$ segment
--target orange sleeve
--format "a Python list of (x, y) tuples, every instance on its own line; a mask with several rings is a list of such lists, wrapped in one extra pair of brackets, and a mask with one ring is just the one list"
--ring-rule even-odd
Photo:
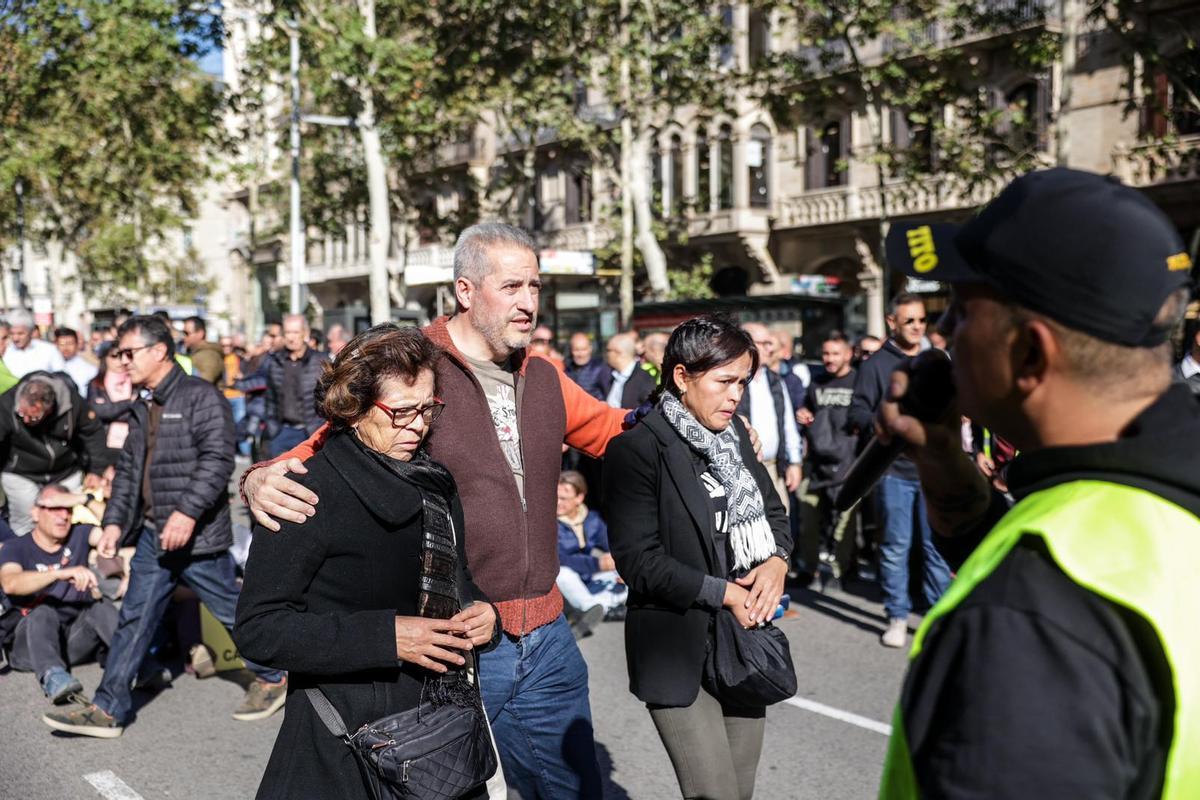
[(563, 372), (559, 370), (558, 375), (566, 412), (566, 444), (596, 458), (603, 456), (609, 441), (626, 429), (625, 420), (629, 410), (613, 408), (588, 394)]
[(330, 430), (328, 423), (324, 423), (317, 431), (297, 446), (275, 458), (267, 461), (259, 462), (253, 465), (243, 473), (239, 481), (239, 493), (243, 502), (246, 502), (244, 487), (246, 479), (252, 471), (291, 458), (297, 458), (302, 461), (306, 461), (318, 452), (323, 447)]

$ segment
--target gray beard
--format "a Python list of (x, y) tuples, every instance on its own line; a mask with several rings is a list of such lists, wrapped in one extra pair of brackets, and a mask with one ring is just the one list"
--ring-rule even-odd
[[(499, 321), (493, 322), (489, 321), (478, 328), (494, 352), (502, 353), (506, 356), (517, 350), (523, 349), (528, 347), (532, 338), (532, 330), (527, 334), (506, 334), (505, 329), (508, 321)], [(533, 323), (536, 325), (536, 318)]]

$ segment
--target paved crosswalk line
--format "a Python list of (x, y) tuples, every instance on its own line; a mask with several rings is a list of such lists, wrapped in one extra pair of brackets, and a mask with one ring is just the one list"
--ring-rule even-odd
[(125, 783), (110, 769), (82, 776), (88, 782), (107, 800), (144, 800), (144, 798)]
[(782, 701), (788, 704), (869, 730), (889, 737), (892, 731), (891, 726), (859, 715), (817, 702), (796, 696)]

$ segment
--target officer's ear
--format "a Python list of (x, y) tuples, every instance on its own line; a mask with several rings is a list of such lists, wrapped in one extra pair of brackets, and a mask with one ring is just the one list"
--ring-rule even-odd
[(1036, 318), (1026, 318), (1018, 323), (1018, 334), (1014, 341), (1013, 352), (1014, 357), (1013, 374), (1017, 387), (1023, 394), (1028, 395), (1044, 383), (1051, 371), (1062, 371), (1065, 366), (1063, 349), (1050, 325), (1044, 321)]

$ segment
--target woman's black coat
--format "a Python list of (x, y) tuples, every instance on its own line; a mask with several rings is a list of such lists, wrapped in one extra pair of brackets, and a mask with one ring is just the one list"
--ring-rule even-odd
[[(691, 706), (698, 694), (713, 611), (697, 604), (705, 574), (722, 578), (715, 548), (715, 510), (699, 478), (707, 463), (675, 431), (657, 408), (632, 429), (615, 438), (608, 446), (604, 462), (605, 512), (612, 552), (619, 572), (630, 588), (625, 629), (626, 649), (631, 691), (645, 703), (676, 707)], [(753, 452), (745, 426), (737, 416), (733, 420), (739, 435), (742, 459), (749, 466), (763, 496), (766, 513), (778, 546), (790, 553), (792, 543), (787, 513), (766, 469)]]
[[(418, 705), (425, 669), (397, 661), (394, 617), (416, 615), (422, 533), (421, 497), (417, 489), (388, 471), (346, 434), (335, 434), (305, 465), (309, 471), (298, 480), (321, 498), (314, 516), (302, 524), (283, 522), (277, 534), (256, 525), (239, 603), (234, 638), (242, 655), (260, 664), (290, 672), (284, 719), (259, 789), (257, 798), (370, 798), (349, 748), (322, 724), (303, 689), (320, 686), (352, 732), (364, 723)], [(464, 601), (485, 599), (466, 573), (461, 505), (456, 494), (452, 504)]]

